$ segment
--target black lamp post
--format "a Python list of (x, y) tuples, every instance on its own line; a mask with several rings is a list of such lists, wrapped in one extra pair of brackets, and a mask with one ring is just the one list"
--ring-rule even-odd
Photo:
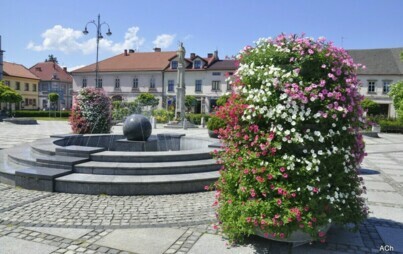
[(108, 27), (108, 32), (105, 34), (108, 36), (112, 35), (111, 31), (110, 30), (109, 24), (105, 23), (107, 22), (100, 23), (100, 15), (99, 13), (97, 22), (96, 24), (95, 20), (89, 21), (86, 25), (84, 31), (83, 29), (83, 34), (86, 35), (89, 33), (87, 29), (87, 25), (91, 23), (95, 25), (97, 29), (97, 34), (96, 41), (97, 45), (96, 58), (95, 80), (95, 87), (98, 88), (98, 60), (99, 44), (99, 40), (103, 38), (101, 31), (102, 24), (103, 25), (107, 25)]

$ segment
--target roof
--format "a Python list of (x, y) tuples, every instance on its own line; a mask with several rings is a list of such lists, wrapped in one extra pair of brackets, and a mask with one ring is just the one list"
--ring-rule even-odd
[[(51, 80), (58, 80), (64, 82), (72, 83), (72, 79), (71, 75), (56, 63), (55, 63), (51, 61), (47, 61), (49, 62), (44, 62), (38, 63), (31, 67), (29, 70), (38, 77), (42, 80), (50, 81)], [(56, 75), (56, 78), (53, 76)]]
[(365, 70), (361, 68), (358, 70), (358, 74), (365, 75), (403, 75), (403, 63), (400, 58), (400, 54), (403, 50), (403, 48), (386, 48), (382, 49), (374, 49), (352, 50), (347, 50), (353, 59), (355, 63), (360, 63), (366, 66)]
[[(176, 56), (176, 52), (172, 51), (167, 52), (139, 52), (129, 53), (128, 51), (126, 56), (124, 53), (118, 55), (104, 60), (99, 62), (99, 66), (98, 68), (99, 72), (118, 71), (153, 71), (151, 70), (159, 71), (163, 70), (169, 66), (169, 61), (172, 57)], [(93, 72), (95, 71), (95, 63), (73, 71), (72, 73), (76, 73)]]
[(24, 66), (20, 64), (12, 63), (11, 63), (4, 61), (3, 64), (3, 69), (4, 75), (12, 76), (17, 77), (33, 79), (38, 80), (40, 79), (32, 73)]
[(237, 68), (236, 64), (236, 60), (218, 60), (208, 67), (209, 70), (236, 70)]

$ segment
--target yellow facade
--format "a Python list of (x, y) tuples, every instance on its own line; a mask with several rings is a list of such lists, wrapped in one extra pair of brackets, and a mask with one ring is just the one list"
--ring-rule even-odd
[(3, 78), (4, 83), (17, 92), (23, 97), (23, 101), (18, 105), (14, 106), (16, 110), (27, 109), (38, 109), (38, 103), (39, 105), (38, 96), (38, 92), (39, 88), (38, 85), (39, 81), (40, 80), (27, 78), (19, 77), (4, 75)]

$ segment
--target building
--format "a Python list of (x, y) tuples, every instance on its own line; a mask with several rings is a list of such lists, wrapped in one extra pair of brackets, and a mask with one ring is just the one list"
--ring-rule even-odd
[(358, 69), (358, 78), (361, 83), (360, 93), (366, 97), (380, 104), (383, 114), (395, 119), (396, 115), (392, 100), (388, 95), (390, 85), (399, 81), (399, 80), (403, 80), (403, 63), (400, 58), (400, 54), (403, 50), (403, 48), (388, 48), (386, 49), (375, 49), (353, 50), (348, 50), (348, 52), (353, 58), (355, 63), (360, 63), (366, 66), (366, 69)]
[[(216, 105), (216, 100), (225, 93), (231, 91), (231, 87), (228, 82), (226, 82), (227, 77), (233, 74), (236, 69), (235, 60), (220, 60), (218, 56), (218, 51), (214, 51), (216, 52), (207, 54), (207, 57), (202, 57), (193, 53), (190, 54), (190, 58), (186, 59), (187, 64), (185, 77), (186, 95), (196, 96), (197, 102), (193, 112), (200, 113), (206, 113), (211, 112)], [(164, 73), (166, 106), (172, 105), (175, 100), (176, 94), (177, 74), (176, 76), (177, 60), (177, 56), (176, 56), (170, 60), (170, 64)]]
[(136, 52), (133, 50), (125, 50), (122, 54), (100, 61), (98, 66), (98, 84), (95, 86), (95, 64), (89, 65), (72, 72), (73, 82), (73, 89), (76, 93), (80, 89), (86, 87), (94, 87), (103, 88), (110, 97), (114, 100), (132, 101), (141, 93), (148, 92), (159, 98), (161, 107), (164, 95), (163, 96), (164, 73), (165, 69), (169, 67), (169, 60), (176, 55), (176, 52), (163, 52), (157, 47), (154, 52)]
[[(38, 63), (31, 67), (30, 71), (38, 77), (40, 78), (39, 85), (39, 100), (38, 107), (41, 109), (51, 109), (53, 110), (70, 109), (72, 105), (72, 79), (71, 75), (67, 71), (67, 69), (59, 66), (55, 58), (51, 58), (43, 62)], [(55, 93), (59, 94), (59, 103), (56, 105), (51, 105), (48, 98), (48, 93)]]
[[(72, 72), (73, 84), (73, 89), (75, 92), (84, 87), (102, 87), (112, 99), (116, 100), (133, 101), (140, 93), (147, 92), (153, 94), (160, 99), (160, 107), (167, 108), (174, 103), (176, 95), (177, 69), (178, 66), (177, 55), (175, 51), (162, 52), (160, 48), (155, 48), (153, 52), (136, 52), (132, 50), (126, 50), (121, 54), (104, 60), (99, 62), (98, 72), (99, 78), (97, 86), (95, 86), (95, 64), (83, 67)], [(201, 57), (192, 52), (186, 60), (187, 64), (185, 77), (186, 95), (192, 95), (196, 97), (198, 101), (194, 111), (198, 113), (209, 113), (214, 106), (216, 99), (231, 88), (226, 82), (226, 75), (232, 75), (236, 68), (234, 60), (219, 60), (217, 51), (206, 56), (208, 57)]]
[[(15, 104), (15, 110), (28, 109), (32, 110), (34, 109), (38, 109), (38, 88), (39, 78), (32, 73), (25, 67), (21, 64), (11, 63), (4, 61), (3, 64), (3, 79), (5, 84), (20, 94), (23, 99), (21, 103)], [(5, 109), (6, 105), (4, 104), (0, 108)]]

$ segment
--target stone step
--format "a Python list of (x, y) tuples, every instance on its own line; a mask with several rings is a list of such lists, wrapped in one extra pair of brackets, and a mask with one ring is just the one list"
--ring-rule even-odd
[(14, 148), (7, 150), (8, 160), (14, 163), (22, 165), (37, 167), (45, 167), (65, 169), (72, 169), (72, 166), (78, 163), (88, 161), (88, 159), (84, 158), (71, 157), (67, 156), (51, 155), (40, 155), (31, 152), (30, 146), (22, 146)]
[(37, 167), (33, 168), (28, 168), (17, 170), (15, 172), (15, 185), (23, 188), (28, 189), (44, 191), (53, 192), (54, 190), (54, 179), (58, 177), (64, 176), (71, 173), (73, 171), (71, 170), (52, 168), (46, 168)]
[(127, 152), (107, 151), (91, 154), (90, 158), (92, 161), (119, 162), (162, 162), (185, 161), (200, 160), (211, 159), (212, 157), (210, 153), (214, 150), (212, 149), (202, 149), (198, 150), (190, 150), (172, 151), (150, 152)]
[(216, 171), (208, 172), (185, 174), (161, 175), (142, 175), (130, 176), (124, 175), (118, 176), (106, 175), (84, 174), (75, 173), (60, 177), (55, 179), (55, 191), (60, 192), (72, 193), (91, 194), (97, 195), (101, 194), (114, 195), (153, 195), (174, 194), (196, 192), (204, 191), (205, 186), (213, 184), (218, 178), (220, 174)]
[(81, 146), (72, 145), (68, 146), (60, 147), (61, 146), (56, 147), (55, 152), (56, 150), (56, 155), (70, 156), (75, 157), (80, 157), (89, 158), (91, 154), (101, 152), (105, 150), (105, 148), (99, 147), (91, 147)]
[(74, 172), (78, 173), (93, 174), (116, 175), (155, 175), (176, 174), (180, 174), (200, 172), (216, 171), (220, 169), (220, 165), (216, 164), (216, 160), (212, 159), (208, 159), (204, 160), (184, 161), (167, 162), (163, 163), (157, 162), (148, 162), (138, 163), (128, 162), (124, 163), (120, 162), (106, 162), (92, 161), (74, 165)]

